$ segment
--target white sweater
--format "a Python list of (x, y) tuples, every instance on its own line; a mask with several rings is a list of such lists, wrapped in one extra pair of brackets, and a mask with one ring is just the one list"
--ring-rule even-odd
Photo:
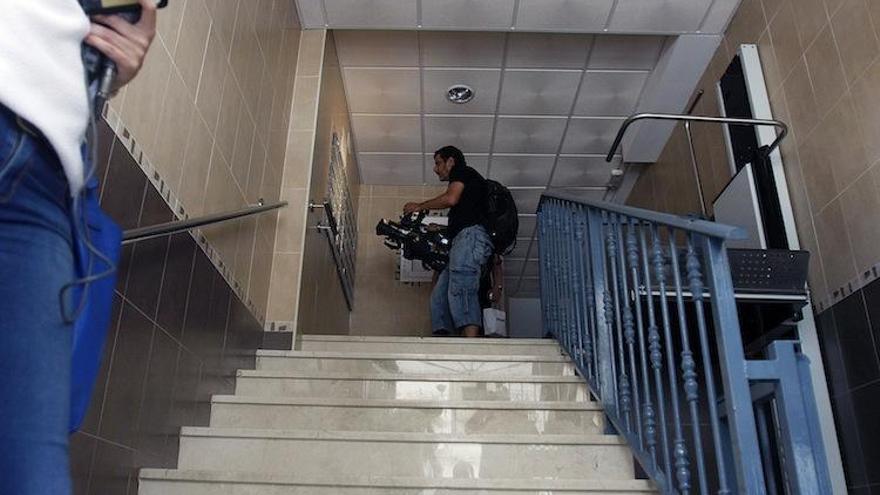
[(38, 128), (55, 149), (70, 184), (71, 194), (75, 196), (83, 186), (84, 170), (81, 149), (89, 118), (89, 106), (83, 65), (81, 58), (81, 43), (90, 30), (90, 22), (76, 0), (0, 0), (0, 102)]

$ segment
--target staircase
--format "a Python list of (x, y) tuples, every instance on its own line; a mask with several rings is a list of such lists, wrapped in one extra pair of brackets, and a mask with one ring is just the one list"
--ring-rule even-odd
[(591, 401), (585, 384), (554, 340), (492, 340), (303, 336), (292, 351), (259, 351), (256, 370), (238, 371), (235, 396), (213, 396), (210, 428), (182, 428), (178, 470), (141, 470), (139, 494), (145, 495), (415, 494), (631, 494), (656, 492), (650, 481), (635, 480), (633, 456), (621, 437), (604, 434), (604, 416), (600, 405)]

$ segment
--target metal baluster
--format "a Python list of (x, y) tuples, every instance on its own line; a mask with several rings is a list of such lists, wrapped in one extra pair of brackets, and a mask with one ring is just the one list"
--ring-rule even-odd
[(629, 359), (629, 369), (632, 386), (631, 390), (633, 401), (633, 409), (635, 417), (635, 423), (638, 440), (638, 448), (644, 448), (644, 435), (642, 419), (640, 390), (638, 382), (637, 363), (635, 348), (635, 339), (636, 335), (633, 312), (630, 302), (630, 296), (629, 292), (627, 258), (625, 254), (623, 231), (623, 225), (629, 222), (626, 218), (618, 217), (615, 227), (619, 260), (620, 296), (623, 302), (623, 314), (624, 336)]
[(550, 330), (556, 338), (562, 342), (563, 336), (561, 332), (562, 324), (562, 296), (558, 282), (558, 269), (559, 261), (557, 247), (558, 226), (556, 222), (555, 213), (557, 201), (550, 201), (547, 214), (548, 230), (548, 255), (551, 277), (551, 286), (554, 297), (553, 306), (553, 326)]
[(587, 234), (584, 207), (578, 207), (576, 219), (577, 231), (578, 260), (584, 283), (584, 290), (581, 294), (582, 298), (579, 304), (584, 308), (585, 316), (583, 334), (584, 332), (584, 347), (586, 368), (595, 388), (598, 384), (595, 374), (596, 369), (593, 354), (593, 349), (595, 340), (594, 327), (594, 314), (593, 285), (590, 267), (588, 263)]
[(631, 219), (625, 224), (626, 230), (626, 247), (632, 283), (633, 304), (635, 308), (639, 361), (641, 376), (636, 382), (642, 401), (645, 442), (653, 468), (656, 469), (657, 464), (656, 449), (656, 421), (654, 408), (651, 397), (647, 350), (645, 339), (644, 317), (639, 292), (641, 288), (639, 254), (639, 249), (636, 232), (638, 225), (637, 220)]
[(669, 448), (666, 419), (665, 404), (665, 395), (663, 390), (662, 369), (662, 349), (660, 336), (656, 318), (652, 289), (652, 285), (645, 231), (646, 228), (650, 228), (650, 224), (639, 222), (639, 242), (641, 253), (642, 270), (644, 275), (644, 284), (648, 313), (648, 336), (650, 359), (654, 377), (659, 417), (663, 469), (671, 486), (673, 485), (672, 480), (673, 475), (669, 455)]
[(556, 299), (549, 289), (550, 269), (549, 267), (550, 259), (547, 253), (548, 234), (547, 231), (547, 211), (549, 207), (549, 201), (540, 207), (537, 218), (538, 222), (539, 275), (540, 296), (543, 320), (543, 327), (547, 332), (551, 327), (552, 301)]
[(607, 214), (605, 218), (607, 223), (606, 240), (607, 247), (606, 254), (609, 260), (609, 271), (612, 281), (609, 294), (606, 283), (606, 318), (609, 311), (607, 306), (613, 299), (613, 320), (615, 324), (618, 356), (616, 365), (618, 374), (618, 380), (620, 407), (628, 433), (632, 431), (632, 407), (630, 393), (631, 393), (627, 373), (625, 357), (618, 274), (618, 253), (617, 238), (615, 234), (617, 220), (615, 214)]
[(555, 213), (557, 225), (556, 233), (557, 237), (557, 245), (559, 260), (559, 269), (556, 275), (557, 279), (561, 288), (563, 315), (562, 327), (561, 327), (564, 337), (564, 346), (568, 355), (573, 362), (576, 362), (576, 358), (573, 353), (572, 348), (572, 342), (570, 329), (572, 320), (571, 313), (570, 297), (571, 291), (568, 283), (567, 272), (569, 271), (568, 260), (566, 251), (565, 228), (564, 213), (565, 215), (565, 206), (560, 202), (557, 206)]
[(613, 315), (607, 290), (608, 284), (606, 257), (604, 246), (604, 215), (598, 210), (594, 208), (588, 208), (586, 212), (589, 232), (589, 260), (591, 268), (594, 303), (596, 347), (595, 354), (599, 397), (607, 414), (618, 418), (622, 417), (619, 398), (617, 394), (616, 371), (614, 360)]
[[(572, 290), (571, 298), (574, 318), (571, 326), (573, 347), (576, 355), (576, 361), (580, 366), (582, 370), (586, 368), (584, 357), (583, 339), (582, 330), (584, 318), (583, 313), (583, 307), (581, 303), (583, 290), (583, 279), (580, 268), (579, 254), (577, 248), (578, 238), (576, 220), (576, 205), (569, 205), (566, 215), (568, 247), (570, 266), (568, 273), (570, 279)], [(589, 376), (584, 376), (585, 381)]]
[(717, 398), (708, 339), (708, 334), (705, 317), (703, 287), (702, 265), (695, 252), (693, 234), (688, 234), (687, 239), (687, 275), (696, 311), (700, 346), (704, 371), (704, 378), (706, 385), (710, 425), (713, 438), (719, 481), (719, 494), (731, 494), (728, 484), (726, 468), (722, 465), (724, 457), (720, 423), (717, 406)]
[(690, 347), (683, 294), (681, 276), (678, 258), (678, 251), (675, 241), (675, 231), (669, 228), (669, 248), (678, 314), (680, 335), (682, 345), (681, 358), (681, 367), (685, 399), (688, 404), (690, 413), (692, 433), (694, 442), (694, 457), (696, 461), (698, 480), (701, 494), (709, 494), (705, 465), (700, 427), (698, 382), (697, 381), (696, 364)]

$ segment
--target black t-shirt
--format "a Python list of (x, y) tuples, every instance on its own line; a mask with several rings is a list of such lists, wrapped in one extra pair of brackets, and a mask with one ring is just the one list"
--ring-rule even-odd
[(476, 170), (468, 166), (457, 165), (452, 168), (449, 178), (449, 182), (460, 182), (464, 184), (464, 189), (457, 205), (453, 206), (449, 212), (449, 225), (448, 234), (451, 241), (461, 230), (474, 225), (482, 224), (484, 220), (486, 207), (486, 199), (488, 192), (486, 181)]

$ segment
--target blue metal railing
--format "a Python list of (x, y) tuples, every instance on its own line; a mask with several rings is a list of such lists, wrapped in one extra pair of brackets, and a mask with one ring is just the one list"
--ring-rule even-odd
[(738, 228), (556, 193), (543, 195), (538, 213), (542, 305), (545, 328), (557, 338), (603, 406), (612, 431), (626, 438), (637, 460), (662, 493), (772, 494), (776, 493), (829, 494), (831, 490), (806, 358), (800, 353), (797, 341), (776, 341), (767, 349), (766, 360), (747, 360), (744, 353), (725, 242), (743, 237)]

